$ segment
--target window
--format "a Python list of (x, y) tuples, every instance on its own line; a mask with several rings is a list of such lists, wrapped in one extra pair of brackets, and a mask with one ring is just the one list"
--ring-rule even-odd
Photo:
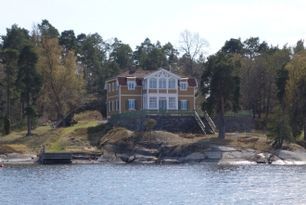
[(119, 101), (117, 100), (115, 101), (116, 105), (116, 111), (119, 111)]
[(180, 90), (187, 90), (187, 82), (180, 82)]
[(176, 97), (169, 97), (169, 102), (168, 100), (169, 103), (169, 107), (168, 105), (169, 109), (176, 109)]
[(156, 78), (151, 78), (149, 81), (149, 88), (157, 88), (157, 82)]
[(170, 77), (169, 82), (168, 88), (173, 88), (171, 89), (176, 88), (176, 80), (172, 78), (171, 79)]
[(187, 110), (188, 106), (188, 104), (187, 100), (181, 100), (180, 103), (180, 109), (183, 110)]
[(135, 82), (136, 81), (127, 81), (128, 89), (129, 90), (135, 90), (135, 85), (136, 87)]
[(159, 88), (164, 88), (165, 90), (166, 86), (166, 79), (164, 78), (160, 78), (159, 81)]
[(149, 100), (149, 108), (152, 109), (157, 109), (157, 97), (150, 97)]
[(135, 104), (135, 99), (128, 99), (128, 110), (135, 110), (135, 106), (136, 102)]

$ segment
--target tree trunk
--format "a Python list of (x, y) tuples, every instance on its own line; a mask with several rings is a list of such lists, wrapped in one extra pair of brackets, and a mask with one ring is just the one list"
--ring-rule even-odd
[(30, 94), (28, 93), (26, 93), (26, 98), (27, 114), (26, 112), (27, 116), (27, 136), (31, 136), (32, 120), (31, 122), (32, 118), (31, 120), (32, 116), (32, 110), (29, 108), (31, 108), (30, 105)]
[(31, 136), (32, 135), (31, 131), (32, 125), (32, 120), (30, 115), (28, 113), (27, 118), (27, 136)]
[(5, 126), (5, 134), (10, 134), (11, 129), (10, 128), (10, 123), (11, 125), (10, 118), (10, 108), (11, 110), (10, 103), (10, 93), (11, 95), (10, 90), (10, 75), (8, 72), (7, 77), (7, 88), (6, 99), (7, 97), (6, 106), (7, 108), (6, 109)]
[(220, 139), (224, 139), (225, 137), (225, 127), (224, 112), (224, 98), (225, 97), (221, 96), (220, 101), (220, 106), (219, 121), (219, 134), (218, 138)]
[(306, 115), (304, 115), (303, 120), (304, 118), (303, 122), (304, 120), (303, 124), (304, 136), (303, 140), (304, 138), (304, 143), (306, 146)]

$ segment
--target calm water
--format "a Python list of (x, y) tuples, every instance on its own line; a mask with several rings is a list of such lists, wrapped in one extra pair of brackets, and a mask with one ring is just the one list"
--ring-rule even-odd
[(103, 165), (30, 166), (14, 166), (0, 169), (0, 205), (13, 204), (53, 204), (81, 204), (173, 204), (279, 204), (306, 204), (306, 166), (251, 166), (221, 167), (213, 164), (157, 166), (133, 165)]

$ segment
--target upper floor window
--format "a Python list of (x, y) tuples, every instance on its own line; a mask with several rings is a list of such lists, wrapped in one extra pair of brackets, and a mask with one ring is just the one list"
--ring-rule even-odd
[(176, 80), (172, 78), (170, 78), (169, 81), (168, 88), (176, 88)]
[(129, 90), (135, 90), (136, 85), (135, 81), (127, 81), (128, 89)]
[(149, 88), (157, 88), (157, 82), (156, 78), (151, 78), (149, 81)]
[(180, 90), (187, 90), (187, 82), (180, 82)]
[(164, 78), (160, 78), (159, 81), (159, 88), (164, 88), (165, 90), (166, 86), (166, 79)]

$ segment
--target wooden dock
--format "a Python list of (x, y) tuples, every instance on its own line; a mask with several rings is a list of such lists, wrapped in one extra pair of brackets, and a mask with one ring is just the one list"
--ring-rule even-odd
[(71, 164), (72, 162), (72, 153), (60, 153), (52, 152), (41, 152), (39, 156), (39, 163), (42, 164)]

